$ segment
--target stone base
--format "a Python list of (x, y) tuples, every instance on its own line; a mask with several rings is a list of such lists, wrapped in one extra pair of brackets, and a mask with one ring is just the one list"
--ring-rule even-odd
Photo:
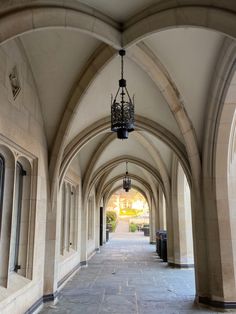
[(170, 262), (168, 262), (168, 264), (170, 267), (177, 268), (194, 268), (194, 264), (178, 264)]
[(58, 293), (57, 290), (55, 293), (51, 294), (45, 295), (35, 302), (25, 313), (26, 314), (32, 314), (39, 310), (43, 305), (45, 303), (52, 302), (54, 305), (57, 301)]
[(234, 309), (236, 309), (236, 302), (227, 302), (215, 300), (213, 300), (207, 297), (203, 297), (199, 296), (200, 297), (196, 297), (196, 302), (201, 305), (201, 304), (211, 308), (227, 310)]
[(57, 287), (60, 288), (73, 276), (74, 276), (77, 271), (79, 271), (80, 267), (81, 269), (82, 264), (81, 262), (76, 266), (68, 273), (58, 282)]

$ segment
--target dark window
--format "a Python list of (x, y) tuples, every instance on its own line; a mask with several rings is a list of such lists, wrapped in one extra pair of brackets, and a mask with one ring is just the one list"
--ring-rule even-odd
[(21, 227), (21, 222), (22, 200), (23, 182), (23, 178), (26, 174), (26, 173), (22, 166), (18, 161), (17, 164), (16, 169), (15, 190), (15, 200), (14, 217), (13, 222), (14, 220), (14, 224), (12, 232), (13, 232), (13, 238), (14, 238), (12, 254), (11, 257), (10, 270), (15, 271), (17, 272), (20, 267), (19, 262), (18, 264), (19, 250), (20, 237)]
[(1, 230), (2, 222), (3, 206), (3, 200), (4, 188), (4, 184), (5, 168), (5, 162), (4, 158), (0, 153), (0, 238), (1, 236)]

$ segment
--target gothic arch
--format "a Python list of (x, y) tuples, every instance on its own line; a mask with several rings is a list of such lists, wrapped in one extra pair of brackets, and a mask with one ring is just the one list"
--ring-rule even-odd
[(235, 22), (235, 9), (233, 5), (229, 6), (225, 5), (225, 7), (220, 3), (213, 5), (212, 3), (203, 5), (201, 1), (194, 1), (194, 3), (190, 5), (182, 4), (181, 7), (176, 7), (176, 3), (172, 3), (167, 7), (159, 10), (158, 5), (153, 10), (152, 15), (148, 12), (144, 12), (144, 16), (138, 17), (129, 23), (132, 25), (127, 25), (122, 37), (123, 41), (125, 47), (135, 44), (151, 34), (159, 31), (176, 27), (186, 26), (199, 27), (210, 29), (223, 33), (234, 38), (236, 37)]
[[(107, 182), (104, 186), (101, 192), (98, 196), (99, 204), (100, 202), (100, 201), (104, 194), (105, 195), (110, 195), (111, 193), (112, 188), (113, 184), (123, 179), (123, 175), (118, 175)], [(149, 184), (147, 183), (138, 176), (131, 174), (129, 174), (130, 178), (136, 181), (140, 182), (147, 191), (150, 196), (153, 192)], [(133, 182), (132, 184), (132, 188), (134, 186)]]
[[(140, 116), (136, 116), (136, 125), (138, 129), (144, 130), (156, 136), (170, 147), (177, 155), (181, 161), (184, 168), (188, 174), (189, 178), (191, 178), (190, 171), (185, 149), (183, 144), (170, 132), (161, 126), (157, 123), (146, 118)], [(82, 132), (66, 147), (61, 165), (60, 174), (60, 183), (65, 173), (67, 168), (74, 157), (85, 144), (95, 136), (102, 132), (110, 129), (110, 117), (108, 117), (98, 121), (90, 127), (86, 129)]]
[[(143, 195), (148, 204), (148, 205), (150, 209), (150, 196), (149, 198), (145, 191), (144, 192), (141, 188), (134, 184), (133, 187), (136, 190)], [(119, 186), (111, 190), (108, 194), (105, 201), (105, 206), (106, 208), (106, 204), (110, 201), (109, 200), (113, 194), (117, 191), (122, 188), (122, 185)]]

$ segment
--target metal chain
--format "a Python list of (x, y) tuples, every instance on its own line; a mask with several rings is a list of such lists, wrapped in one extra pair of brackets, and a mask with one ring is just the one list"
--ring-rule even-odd
[(123, 54), (121, 57), (121, 78), (123, 79), (124, 72), (123, 69)]

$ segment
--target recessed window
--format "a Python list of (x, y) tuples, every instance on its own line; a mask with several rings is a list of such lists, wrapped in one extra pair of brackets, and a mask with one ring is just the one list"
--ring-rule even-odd
[(88, 207), (88, 240), (89, 240), (93, 239), (94, 235), (94, 216), (93, 199), (91, 198), (89, 198)]
[(76, 249), (76, 190), (74, 186), (71, 186), (71, 194), (70, 211), (70, 247), (74, 249)]
[(4, 184), (5, 168), (5, 162), (4, 158), (0, 153), (0, 240), (1, 238), (1, 230), (2, 222), (3, 206), (3, 202), (4, 188)]
[(61, 200), (61, 247), (60, 251), (62, 256), (66, 251), (70, 251), (70, 249), (72, 249), (76, 250), (77, 246), (76, 233), (77, 235), (77, 199), (76, 186), (68, 182), (64, 182), (62, 187)]
[(10, 270), (13, 271), (18, 272), (18, 270), (22, 267), (19, 263), (19, 253), (20, 241), (21, 225), (22, 203), (23, 182), (25, 174), (26, 176), (26, 172), (23, 168), (22, 166), (18, 161), (17, 164), (16, 168), (15, 185), (15, 192), (13, 218), (12, 240), (12, 246), (10, 262)]

